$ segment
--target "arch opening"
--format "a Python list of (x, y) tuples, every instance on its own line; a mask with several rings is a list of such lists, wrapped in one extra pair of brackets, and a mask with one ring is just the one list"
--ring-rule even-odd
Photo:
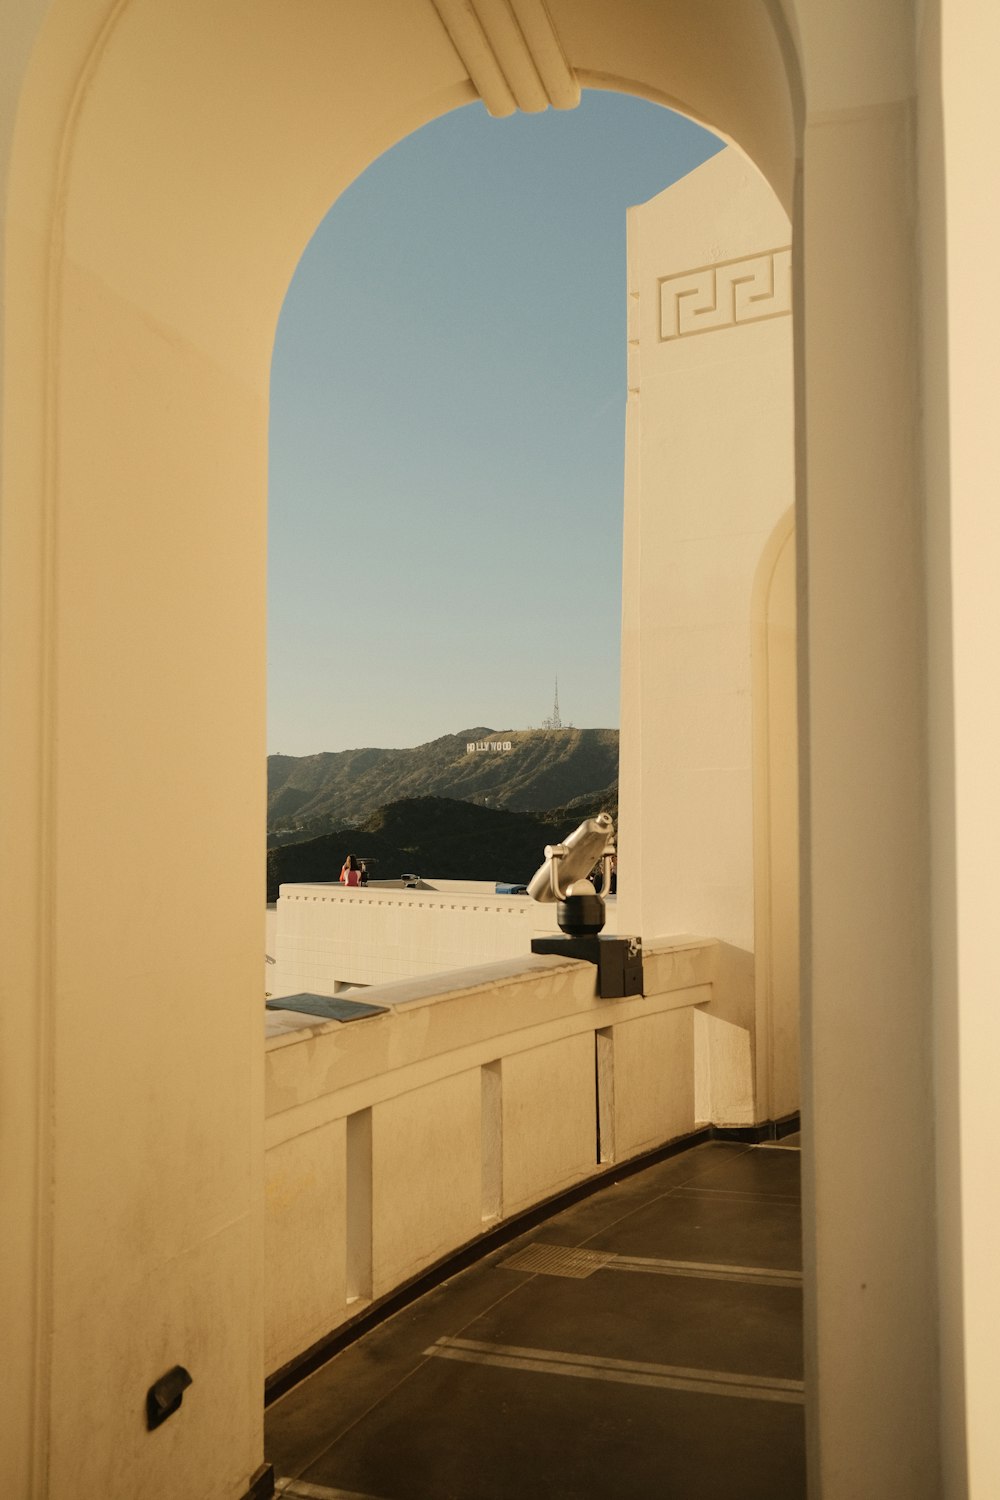
[[(270, 749), (286, 758), (360, 746), (416, 746), (484, 724), (494, 733), (538, 727), (558, 675), (566, 724), (617, 728), (623, 439), (626, 374), (625, 216), (628, 205), (647, 198), (721, 148), (718, 140), (658, 108), (606, 92), (585, 94), (584, 111), (497, 123), (469, 110), (455, 111), (386, 154), (338, 200), (311, 241), (285, 299), (274, 354), (271, 409)], [(506, 807), (505, 787), (485, 784), (470, 800)], [(551, 807), (600, 788), (582, 783), (550, 798)], [(301, 814), (299, 838), (322, 830)], [(544, 812), (542, 801), (509, 805)]]

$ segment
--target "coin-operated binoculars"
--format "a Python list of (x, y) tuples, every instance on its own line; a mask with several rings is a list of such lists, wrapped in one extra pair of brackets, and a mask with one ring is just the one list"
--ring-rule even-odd
[(587, 875), (601, 861), (603, 868), (602, 891), (609, 892), (615, 851), (613, 819), (604, 811), (596, 817), (584, 821), (561, 843), (544, 847), (545, 860), (527, 886), (528, 894), (540, 902), (557, 902), (556, 922), (564, 936), (535, 938), (531, 943), (532, 952), (582, 959), (597, 965), (598, 994), (603, 998), (616, 998), (643, 993), (641, 938), (600, 935), (606, 919), (606, 904)]

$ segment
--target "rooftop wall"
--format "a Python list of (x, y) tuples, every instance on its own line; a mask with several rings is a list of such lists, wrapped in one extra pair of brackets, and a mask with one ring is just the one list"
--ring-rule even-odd
[[(273, 956), (277, 962), (267, 970), (267, 990), (276, 995), (309, 992), (331, 994), (343, 984), (377, 985), (499, 960), (528, 958), (532, 936), (557, 932), (556, 905), (539, 903), (528, 897), (496, 895), (492, 884), (476, 891), (467, 884), (441, 882), (441, 889), (351, 888), (325, 883), (282, 886), (277, 907)], [(608, 900), (605, 932), (617, 932), (615, 898)]]

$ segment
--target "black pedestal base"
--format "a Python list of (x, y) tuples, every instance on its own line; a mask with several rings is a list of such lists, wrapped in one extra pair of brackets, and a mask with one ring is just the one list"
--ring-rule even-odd
[(640, 938), (624, 936), (600, 936), (564, 937), (553, 936), (532, 939), (531, 952), (585, 960), (596, 965), (599, 998), (622, 998), (643, 993), (642, 951)]

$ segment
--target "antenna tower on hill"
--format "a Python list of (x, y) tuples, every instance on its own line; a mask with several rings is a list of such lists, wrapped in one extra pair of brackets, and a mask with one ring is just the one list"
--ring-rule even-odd
[(544, 720), (542, 725), (543, 729), (550, 730), (556, 730), (564, 727), (560, 716), (558, 694), (558, 679), (556, 676), (555, 683), (555, 688), (554, 705), (552, 715)]

